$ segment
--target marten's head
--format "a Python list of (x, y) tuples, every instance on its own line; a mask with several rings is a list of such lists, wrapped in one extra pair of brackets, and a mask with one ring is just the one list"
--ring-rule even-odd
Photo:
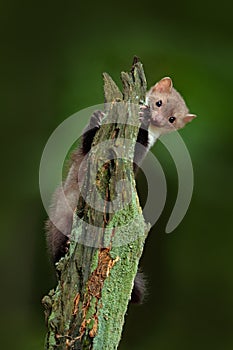
[(179, 93), (173, 88), (173, 84), (171, 78), (166, 77), (162, 79), (151, 88), (147, 94), (147, 98), (146, 103), (150, 108), (151, 111), (150, 126), (149, 128), (151, 132), (159, 135), (183, 128), (186, 124), (192, 121), (197, 115), (190, 114), (185, 102)]

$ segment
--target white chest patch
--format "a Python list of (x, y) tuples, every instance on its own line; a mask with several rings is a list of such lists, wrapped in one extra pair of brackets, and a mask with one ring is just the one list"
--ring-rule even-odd
[(149, 141), (149, 148), (151, 148), (157, 140), (159, 138), (160, 134), (158, 130), (156, 130), (153, 126), (153, 128), (152, 130), (149, 126), (148, 132), (149, 136), (148, 135)]

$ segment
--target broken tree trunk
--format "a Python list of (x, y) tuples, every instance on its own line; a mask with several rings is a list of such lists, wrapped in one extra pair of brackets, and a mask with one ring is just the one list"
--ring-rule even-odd
[(48, 330), (45, 347), (48, 350), (80, 349), (107, 350), (117, 349), (121, 336), (124, 319), (145, 240), (149, 227), (144, 220), (137, 195), (133, 170), (134, 149), (140, 124), (138, 119), (139, 107), (139, 101), (144, 101), (146, 90), (146, 81), (141, 63), (135, 59), (131, 72), (121, 74), (123, 85), (123, 95), (108, 74), (104, 74), (105, 110), (106, 116), (101, 127), (97, 133), (88, 156), (87, 175), (84, 180), (82, 192), (74, 218), (69, 253), (56, 264), (59, 278), (56, 290), (52, 290), (43, 300), (47, 322)]

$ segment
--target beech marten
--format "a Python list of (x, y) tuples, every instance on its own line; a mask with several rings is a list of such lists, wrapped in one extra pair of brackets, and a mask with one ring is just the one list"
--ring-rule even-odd
[[(83, 160), (85, 155), (90, 151), (93, 139), (97, 131), (101, 125), (101, 121), (104, 116), (104, 112), (98, 111), (93, 114), (87, 127), (83, 133), (82, 142), (79, 148), (72, 153), (71, 160), (71, 165), (66, 179), (63, 184), (63, 190), (59, 187), (55, 192), (50, 210), (49, 218), (46, 224), (47, 236), (48, 244), (54, 263), (58, 262), (61, 257), (63, 257), (68, 250), (69, 242), (69, 237), (71, 232), (73, 220), (73, 213), (78, 203), (79, 193), (78, 178), (78, 172), (80, 165)], [(189, 113), (185, 102), (181, 96), (173, 87), (171, 78), (165, 77), (155, 84), (148, 92), (146, 98), (146, 104), (140, 106), (140, 119), (144, 125), (139, 130), (137, 142), (143, 145), (147, 151), (155, 142), (160, 135), (180, 129), (193, 120), (196, 116)], [(131, 299), (135, 303), (140, 303), (143, 298), (145, 286), (142, 273), (138, 272), (135, 279)], [(137, 152), (137, 145), (135, 148), (135, 164), (140, 163), (144, 157), (146, 153)], [(64, 205), (62, 191), (64, 192), (68, 206)], [(81, 172), (80, 176), (85, 176)], [(137, 166), (134, 167), (135, 172)]]

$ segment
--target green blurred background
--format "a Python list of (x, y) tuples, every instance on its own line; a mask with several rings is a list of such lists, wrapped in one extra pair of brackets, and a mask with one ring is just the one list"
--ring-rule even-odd
[(177, 182), (175, 167), (170, 156), (159, 143), (153, 149), (162, 163), (168, 182), (168, 198), (164, 212), (148, 238), (141, 264), (148, 278), (148, 294), (146, 303), (138, 308), (130, 305), (119, 350), (133, 349), (138, 350), (145, 349), (172, 350), (185, 349), (233, 349), (233, 266), (232, 247), (233, 243), (232, 216), (232, 129), (233, 125), (232, 104), (233, 81), (232, 2), (224, 0), (220, 2), (200, 1), (178, 1), (131, 3), (124, 1), (95, 3), (15, 0), (0, 3), (1, 53), (0, 57), (1, 83), (1, 226), (0, 264), (1, 269), (0, 322), (2, 348), (24, 350), (43, 348), (45, 330), (41, 298), (56, 284), (47, 256), (43, 228), (46, 213), (41, 203), (38, 185), (38, 171), (40, 159), (45, 143), (52, 132), (63, 120), (80, 109), (103, 102), (102, 72), (107, 71), (120, 84), (119, 74), (121, 70), (129, 70), (134, 54), (139, 56), (143, 62), (149, 86), (162, 77), (171, 76), (177, 89), (184, 95), (192, 113), (196, 113), (199, 118), (180, 132), (192, 156), (195, 178), (194, 194), (188, 213), (177, 229), (170, 235), (165, 234), (165, 227), (176, 198)]

